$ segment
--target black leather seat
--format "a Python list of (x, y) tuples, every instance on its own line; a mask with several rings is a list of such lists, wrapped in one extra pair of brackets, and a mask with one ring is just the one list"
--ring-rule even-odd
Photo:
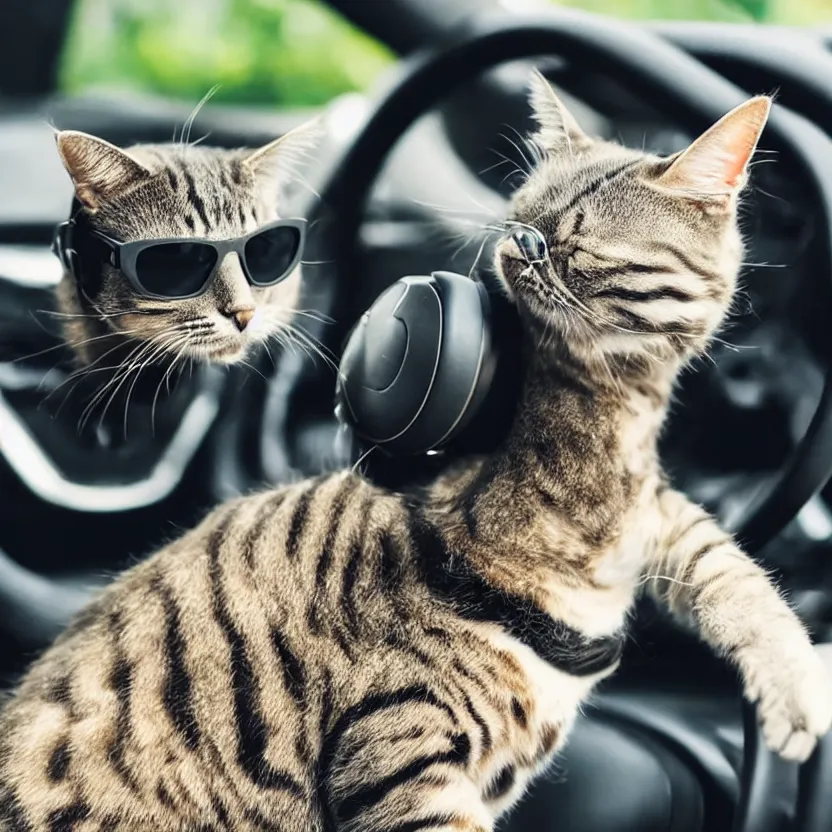
[(593, 715), (579, 719), (564, 755), (554, 769), (534, 785), (524, 801), (499, 828), (502, 832), (699, 832), (703, 829), (704, 802), (701, 785), (694, 770), (673, 752), (643, 731)]

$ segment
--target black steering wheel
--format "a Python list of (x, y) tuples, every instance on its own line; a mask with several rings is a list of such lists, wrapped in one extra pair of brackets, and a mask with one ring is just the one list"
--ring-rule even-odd
[[(367, 200), (388, 153), (411, 125), (458, 87), (504, 62), (555, 54), (626, 81), (629, 87), (685, 129), (697, 135), (747, 97), (743, 91), (675, 47), (644, 30), (563, 8), (550, 17), (528, 18), (483, 17), (468, 25), (461, 37), (404, 63), (400, 76), (345, 151), (321, 191), (320, 209), (337, 218), (328, 232), (327, 255), (334, 265), (327, 278), (332, 314), (340, 324), (329, 331), (330, 347), (338, 349), (349, 326), (364, 311), (350, 306), (358, 280), (358, 238)], [(757, 552), (793, 519), (802, 506), (823, 487), (832, 475), (832, 371), (830, 367), (821, 399), (808, 429), (770, 487), (734, 521), (734, 530), (748, 551)], [(799, 169), (814, 189), (821, 223), (826, 272), (832, 280), (832, 164), (820, 165), (818, 160), (832, 160), (832, 141), (813, 124), (787, 110), (775, 106), (766, 130), (765, 143)], [(734, 828), (737, 832), (765, 832), (772, 824), (766, 808), (770, 782), (781, 769), (760, 738), (753, 706), (745, 705), (745, 753), (741, 792)]]

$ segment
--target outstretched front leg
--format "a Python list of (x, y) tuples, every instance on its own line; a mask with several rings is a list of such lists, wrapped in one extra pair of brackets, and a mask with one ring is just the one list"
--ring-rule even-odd
[(656, 552), (648, 572), (650, 590), (678, 616), (694, 623), (704, 640), (717, 651), (735, 662), (741, 671), (747, 698), (756, 703), (768, 746), (788, 759), (802, 761), (809, 757), (819, 737), (832, 727), (832, 679), (811, 644), (804, 627), (760, 566), (740, 550), (730, 535), (721, 529), (711, 516), (678, 492), (669, 489), (660, 495), (661, 528)]

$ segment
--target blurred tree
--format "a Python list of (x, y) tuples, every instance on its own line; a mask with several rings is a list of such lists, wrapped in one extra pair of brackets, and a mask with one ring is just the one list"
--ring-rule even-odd
[[(62, 61), (61, 86), (70, 93), (97, 87), (126, 88), (197, 101), (214, 85), (220, 85), (215, 100), (239, 103), (313, 107), (343, 92), (366, 88), (393, 59), (383, 47), (363, 34), (317, 0), (76, 0), (72, 25)], [(561, 0), (566, 4), (596, 12), (637, 19), (662, 18), (783, 23), (808, 23), (832, 20), (832, 0)]]
[(794, 25), (832, 22), (832, 0), (552, 0), (552, 2), (582, 8), (599, 13), (636, 19), (710, 20), (716, 21), (773, 23)]
[(761, 22), (765, 21), (770, 14), (771, 10), (771, 5), (769, 0), (734, 0), (737, 6), (745, 10), (754, 21)]
[(78, 0), (62, 67), (62, 87), (71, 92), (97, 87), (125, 87), (198, 101), (212, 85), (219, 85), (215, 100), (288, 106), (320, 104), (343, 92), (365, 88), (392, 59), (384, 49), (317, 2), (308, 0), (141, 0)]

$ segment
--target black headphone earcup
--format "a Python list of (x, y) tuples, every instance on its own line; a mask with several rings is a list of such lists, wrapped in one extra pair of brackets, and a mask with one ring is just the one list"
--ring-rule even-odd
[(448, 272), (436, 272), (428, 277), (407, 277), (390, 286), (366, 312), (351, 333), (339, 369), (337, 396), (339, 417), (352, 427), (359, 440), (396, 454), (419, 454), (448, 444), (470, 420), (486, 396), (495, 372), (496, 356), (491, 336), (489, 296), (483, 285), (464, 276)]
[(57, 226), (53, 244), (53, 250), (63, 267), (75, 281), (79, 297), (94, 298), (100, 293), (102, 276), (102, 263), (108, 252), (103, 252), (89, 233), (90, 225), (89, 218), (78, 199), (74, 196), (71, 208), (69, 220)]

